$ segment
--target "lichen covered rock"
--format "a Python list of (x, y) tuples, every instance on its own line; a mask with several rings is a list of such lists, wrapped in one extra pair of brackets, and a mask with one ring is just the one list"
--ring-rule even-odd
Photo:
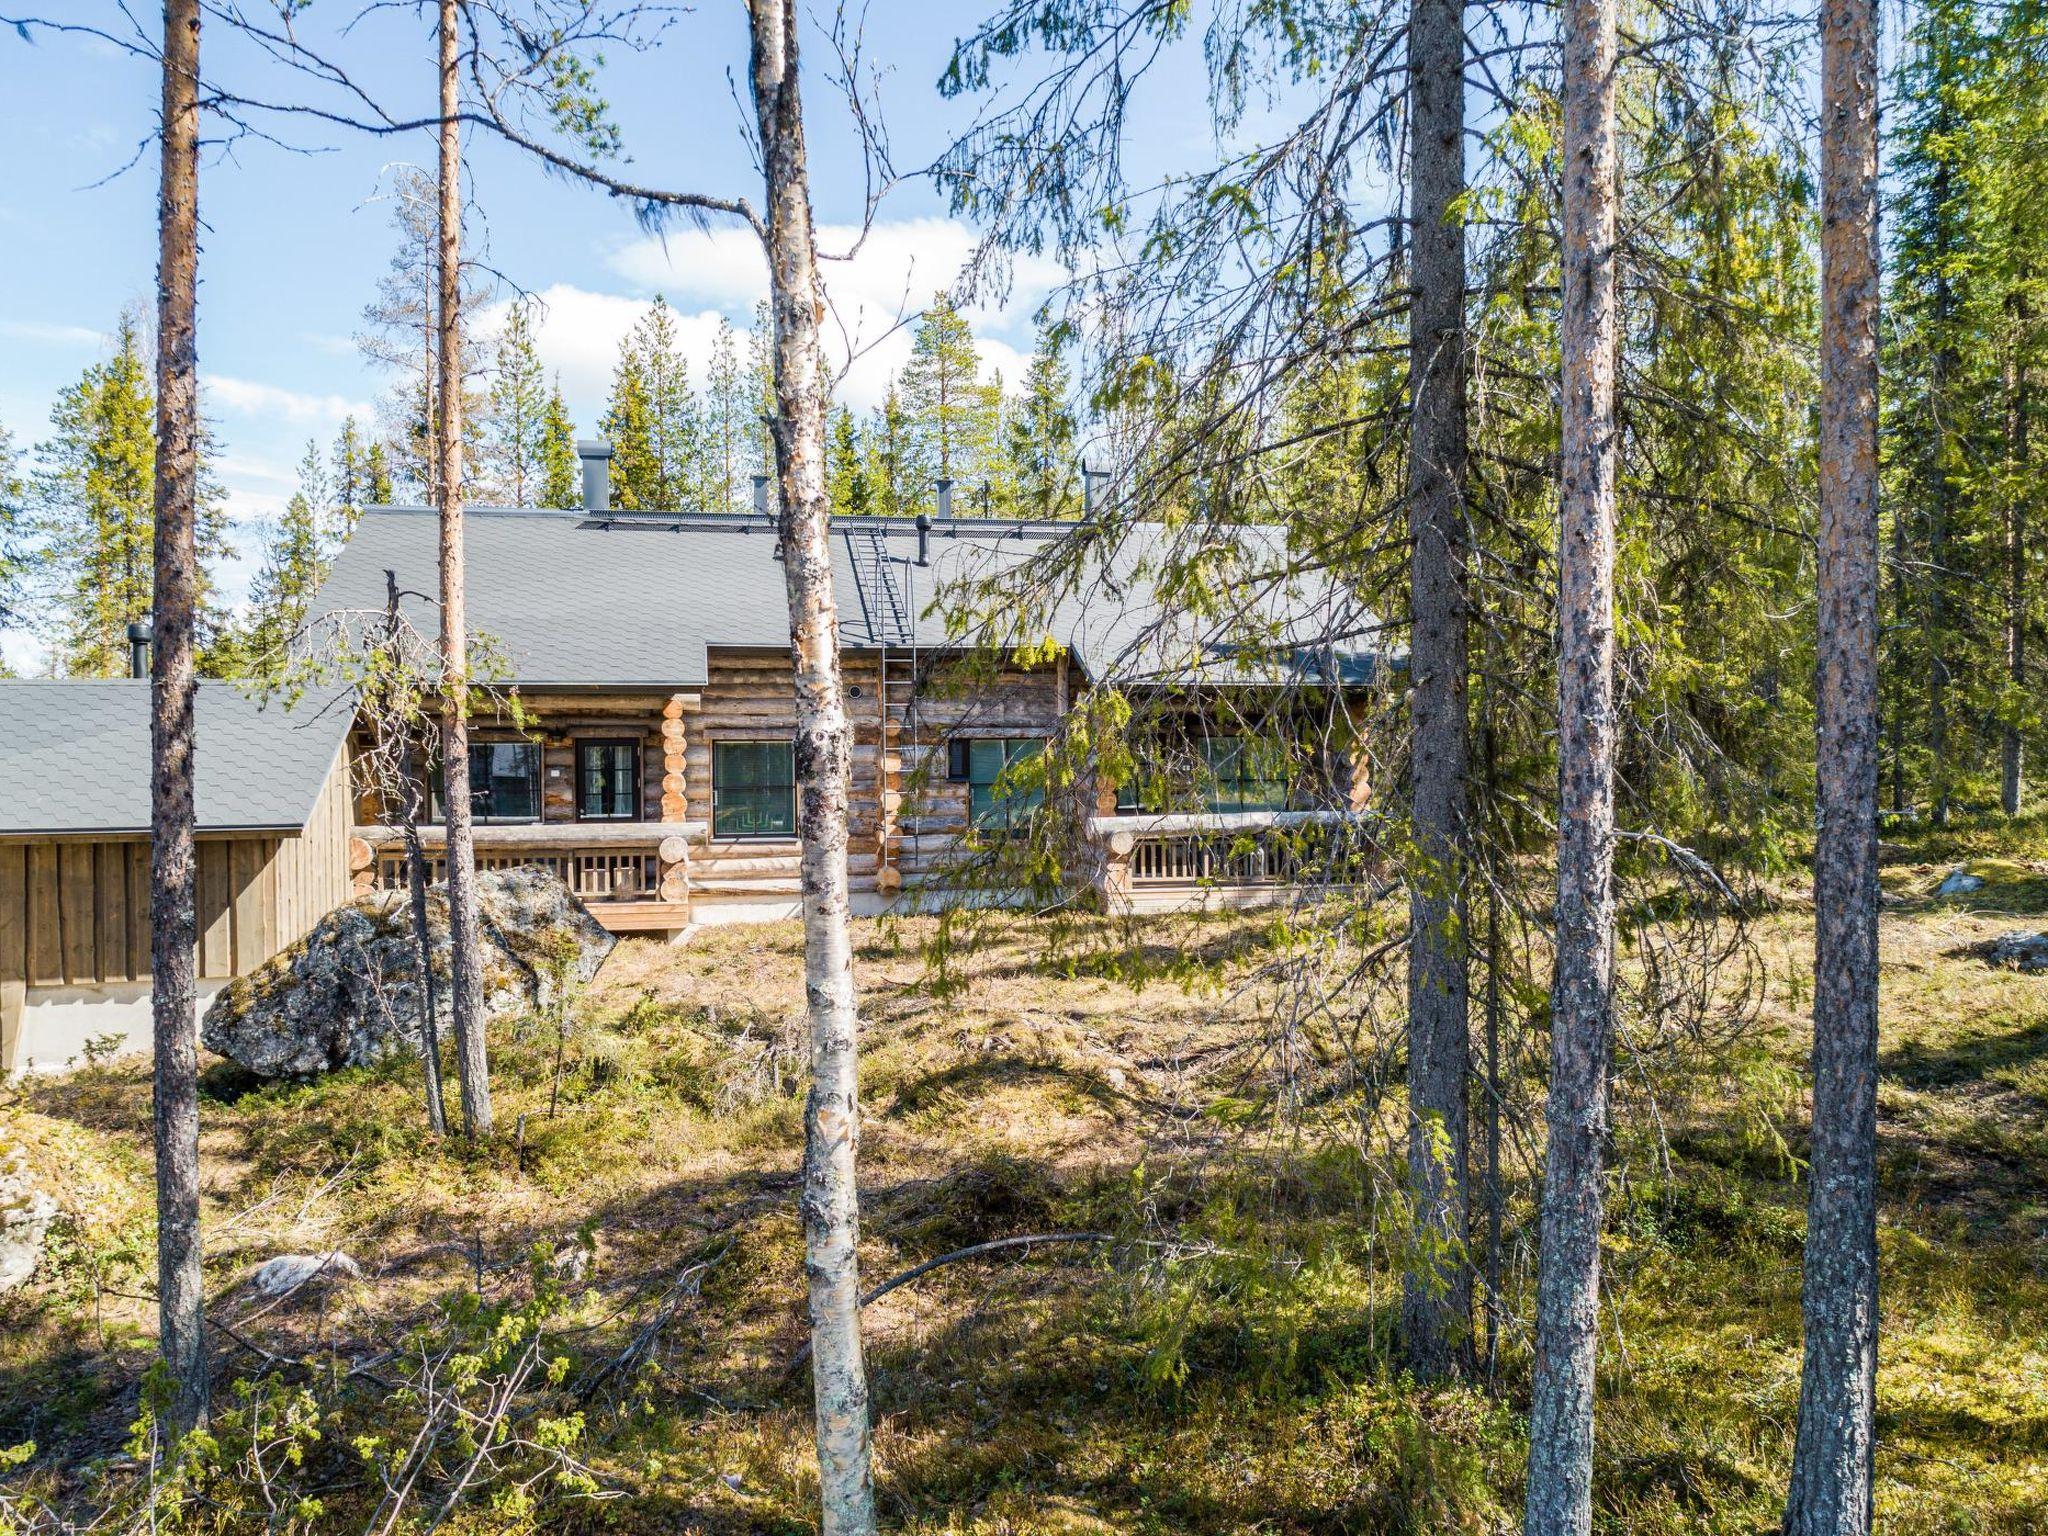
[(2013, 932), (1999, 936), (1984, 947), (1985, 958), (1993, 965), (2030, 973), (2048, 972), (2048, 932)]
[[(305, 937), (218, 994), (204, 1016), (200, 1037), (207, 1048), (266, 1078), (309, 1076), (342, 1067), (370, 1064), (398, 1050), (419, 1051), (423, 1011), (408, 895), (403, 892), (377, 892), (328, 913)], [(551, 1004), (560, 985), (588, 981), (616, 943), (555, 873), (531, 866), (478, 875), (485, 978), (484, 1015), (491, 1022), (531, 1013)], [(445, 889), (436, 886), (427, 901), (437, 1018), (446, 1034), (449, 998), (449, 948)]]
[(40, 1263), (50, 1226), (58, 1213), (58, 1201), (35, 1181), (22, 1150), (0, 1134), (0, 1292), (11, 1290), (28, 1281)]

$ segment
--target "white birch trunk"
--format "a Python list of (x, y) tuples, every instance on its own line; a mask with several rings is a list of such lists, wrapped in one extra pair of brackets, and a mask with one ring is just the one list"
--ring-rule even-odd
[(469, 771), (462, 441), (461, 166), (457, 115), (459, 108), (457, 0), (439, 0), (440, 125), (438, 135), (437, 345), (438, 409), (433, 418), (439, 546), (443, 688), (442, 751), (451, 960), (450, 1001), (464, 1130), (471, 1137), (489, 1134), (493, 1119), (481, 1004), (483, 985)]
[(859, 1130), (857, 1068), (858, 1022), (851, 966), (847, 860), (851, 729), (841, 685), (825, 476), (827, 406), (820, 346), (823, 299), (816, 258), (799, 83), (796, 7), (792, 0), (750, 0), (752, 84), (766, 184), (766, 239), (771, 279), (776, 417), (772, 426), (780, 499), (798, 722), (796, 747), (806, 988), (811, 1040), (811, 1072), (801, 1204), (805, 1231), (822, 1529), (826, 1536), (866, 1536), (876, 1530), (871, 1475), (869, 1401), (859, 1322), (857, 1146)]

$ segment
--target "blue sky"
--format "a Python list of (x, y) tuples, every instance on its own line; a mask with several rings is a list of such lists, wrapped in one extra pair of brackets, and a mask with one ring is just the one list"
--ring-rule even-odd
[[(303, 153), (248, 139), (211, 153), (202, 171), (201, 366), (242, 557), (223, 577), (231, 597), (244, 591), (256, 532), (283, 504), (308, 437), (328, 442), (346, 413), (367, 417), (384, 381), (356, 350), (361, 311), (393, 247), (387, 198), (396, 165), (432, 162), (427, 137), (373, 138), (272, 121)], [(0, 36), (0, 137), (11, 172), (0, 185), (0, 418), (23, 449), (45, 436), (53, 395), (101, 353), (120, 309), (153, 301), (156, 77), (148, 62), (86, 38)], [(543, 359), (558, 371), (581, 429), (595, 426), (618, 338), (657, 291), (684, 317), (685, 347), (702, 348), (722, 316), (744, 326), (765, 286), (765, 267), (749, 235), (736, 228), (649, 235), (622, 203), (545, 173), (507, 147), (473, 138), (469, 166), (494, 269), (544, 299)], [(759, 196), (726, 71), (744, 66), (744, 22), (738, 0), (723, 0), (677, 18), (654, 50), (610, 55), (603, 82), (625, 133), (636, 180)], [(907, 182), (890, 193), (860, 257), (827, 273), (843, 321), (873, 350), (848, 374), (843, 393), (856, 407), (872, 402), (909, 343), (890, 323), (953, 279), (971, 241), (926, 183)], [(899, 170), (924, 163), (966, 122), (967, 104), (942, 102), (933, 85), (975, 7), (927, 0), (879, 0), (870, 13), (868, 45)], [(430, 17), (384, 10), (337, 47), (376, 93), (402, 111), (428, 112), (435, 91)], [(852, 133), (818, 76), (827, 54), (815, 29), (807, 38), (815, 208), (828, 246), (861, 215), (864, 187)], [(1152, 86), (1146, 133), (1164, 147), (1207, 144), (1199, 45), (1188, 46)], [(987, 362), (1010, 373), (1031, 343), (1031, 310), (1060, 274), (1047, 263), (1024, 263), (1010, 299), (972, 312)], [(292, 84), (217, 27), (202, 43), (206, 72), (250, 94), (283, 94)], [(30, 635), (0, 634), (8, 659), (33, 666), (39, 652)], [(100, 0), (67, 0), (58, 13), (119, 20)], [(307, 29), (353, 12), (327, 1), (312, 7)]]

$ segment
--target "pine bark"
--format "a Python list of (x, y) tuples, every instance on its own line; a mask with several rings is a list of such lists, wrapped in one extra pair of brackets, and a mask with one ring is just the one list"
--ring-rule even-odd
[(876, 1530), (871, 1474), (869, 1400), (859, 1323), (857, 1147), (859, 1130), (857, 1079), (858, 1021), (852, 973), (847, 863), (851, 733), (841, 685), (825, 473), (827, 407), (820, 339), (823, 298), (816, 256), (798, 68), (798, 13), (794, 0), (749, 0), (752, 85), (766, 187), (766, 240), (771, 280), (775, 413), (771, 426), (783, 522), (782, 539), (795, 675), (802, 898), (811, 1058), (802, 1195), (823, 1532), (828, 1536), (868, 1536)]
[(1878, 1018), (1877, 736), (1878, 574), (1878, 18), (1874, 0), (1827, 0), (1822, 9), (1821, 214), (1822, 293), (1818, 587), (1816, 930), (1812, 1139), (1803, 1295), (1805, 1343), (1797, 1429), (1784, 1528), (1786, 1536), (1856, 1536), (1872, 1529), (1878, 1305), (1875, 1186)]
[(152, 796), (151, 897), (154, 1135), (158, 1229), (159, 1354), (170, 1379), (164, 1410), (170, 1432), (180, 1435), (207, 1423), (210, 1381), (204, 1339), (198, 1150), (198, 1049), (194, 889), (195, 617), (199, 580), (196, 545), (199, 415), (197, 349), (199, 0), (165, 0), (162, 66), (154, 562), (154, 641), (151, 670)]
[(470, 788), (462, 440), (461, 165), (457, 114), (459, 110), (457, 0), (439, 0), (440, 123), (439, 127), (436, 345), (439, 409), (433, 416), (439, 541), (442, 672), (442, 753), (451, 961), (450, 1008), (465, 1134), (473, 1138), (490, 1133), (493, 1119), (482, 1011), (483, 979)]
[(1411, 803), (1418, 859), (1411, 878), (1408, 995), (1409, 1176), (1414, 1204), (1415, 1256), (1403, 1273), (1403, 1325), (1406, 1353), (1419, 1375), (1441, 1378), (1470, 1344), (1472, 1291), (1469, 1243), (1469, 994), (1465, 891), (1469, 869), (1469, 790), (1467, 538), (1463, 501), (1467, 457), (1463, 223), (1456, 206), (1464, 190), (1463, 0), (1415, 0), (1408, 27), (1411, 225), (1409, 518), (1411, 546)]
[[(2003, 632), (2004, 661), (2012, 697), (2019, 700), (2026, 695), (2027, 559), (2027, 513), (2031, 383), (2025, 349), (2032, 316), (2023, 295), (2015, 294), (2008, 306), (2012, 322), (2005, 380), (2007, 472), (2005, 543), (2006, 587)], [(2024, 748), (2020, 722), (2008, 717), (2001, 731), (2001, 809), (2007, 817), (2020, 814), (2024, 785)]]
[(1560, 512), (1560, 797), (1552, 1035), (1526, 1514), (1526, 1536), (1584, 1536), (1590, 1529), (1599, 1263), (1612, 1023), (1615, 713), (1613, 700), (1616, 425), (1618, 148), (1615, 118), (1616, 0), (1566, 0), (1564, 14)]

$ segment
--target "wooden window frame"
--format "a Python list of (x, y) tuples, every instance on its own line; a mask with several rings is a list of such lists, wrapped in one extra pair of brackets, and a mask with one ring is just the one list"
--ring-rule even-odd
[[(645, 821), (645, 744), (641, 739), (622, 735), (602, 735), (572, 738), (573, 764), (572, 801), (575, 821), (611, 824)], [(626, 747), (632, 754), (630, 809), (625, 814), (591, 813), (586, 811), (585, 749)]]
[[(790, 842), (798, 837), (801, 791), (796, 779), (794, 760), (795, 737), (791, 736), (735, 736), (714, 739), (711, 743), (711, 835), (713, 841), (724, 843)], [(727, 748), (781, 746), (788, 754), (790, 763), (789, 802), (789, 822), (787, 831), (722, 833), (719, 828), (721, 791), (720, 782), (720, 762)]]

